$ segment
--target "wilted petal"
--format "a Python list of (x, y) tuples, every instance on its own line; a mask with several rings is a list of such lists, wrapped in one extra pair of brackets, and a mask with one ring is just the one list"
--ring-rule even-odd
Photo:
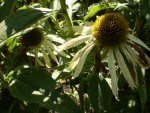
[(59, 51), (58, 49), (59, 52), (69, 49), (78, 45), (88, 40), (89, 38), (89, 36), (79, 36), (79, 37), (72, 39), (68, 41), (62, 45), (58, 47)]
[(90, 45), (91, 44), (87, 44), (87, 45), (77, 52), (70, 63), (69, 67), (68, 65), (68, 70), (70, 70), (70, 71), (74, 69), (78, 63), (79, 60), (82, 55), (85, 51)]
[(51, 49), (52, 48), (47, 47), (47, 45), (43, 44), (45, 48), (49, 53), (53, 60), (58, 64), (59, 64), (59, 63), (56, 57)]
[(141, 62), (144, 66), (145, 64), (145, 67), (149, 68), (150, 66), (150, 60), (148, 56), (146, 54), (141, 48), (137, 46), (133, 46), (133, 47), (138, 54), (138, 55), (141, 60)]
[(94, 46), (94, 42), (93, 41), (83, 54), (79, 60), (79, 62), (75, 70), (75, 72), (73, 76), (73, 78), (78, 77), (80, 73), (82, 70), (84, 64), (87, 56), (91, 50)]
[(39, 59), (38, 54), (38, 50), (36, 49), (34, 50), (35, 58), (35, 65), (37, 65), (37, 63), (41, 66), (45, 66)]
[(41, 47), (41, 51), (42, 51), (45, 62), (46, 65), (49, 69), (51, 67), (51, 63), (49, 58), (46, 52), (43, 47)]
[(146, 49), (150, 51), (150, 48), (143, 42), (138, 38), (130, 34), (128, 34), (128, 38), (132, 41), (140, 45)]
[(115, 53), (117, 61), (118, 64), (121, 70), (121, 72), (122, 72), (124, 77), (129, 84), (129, 85), (133, 90), (136, 86), (130, 72), (129, 71), (127, 66), (122, 55), (121, 54), (118, 48), (115, 48)]
[(137, 86), (140, 85), (138, 83), (138, 79), (136, 69), (136, 62), (129, 52), (128, 51), (125, 46), (126, 45), (122, 45), (121, 49), (122, 49), (123, 52), (127, 59), (130, 66), (129, 68), (131, 69), (129, 69), (134, 80)]
[(64, 52), (62, 51), (63, 52), (58, 52), (58, 47), (54, 44), (53, 44), (49, 41), (47, 41), (47, 42), (50, 47), (54, 52), (55, 55), (59, 54), (58, 53), (62, 56), (67, 57), (65, 58), (70, 58), (70, 56)]
[(115, 66), (115, 61), (113, 53), (113, 49), (110, 49), (108, 53), (108, 64), (109, 72), (111, 76), (111, 81), (112, 91), (115, 97), (119, 96), (118, 95), (118, 88), (117, 84), (118, 80), (117, 78)]
[(54, 44), (51, 43), (51, 41), (45, 40), (44, 41), (45, 45), (49, 46), (52, 50), (55, 50)]
[(125, 46), (127, 50), (128, 50), (132, 57), (139, 65), (145, 69), (148, 69), (149, 67), (148, 63), (149, 64), (148, 62), (150, 62), (148, 57), (145, 53), (145, 58), (147, 59), (147, 63), (145, 64), (142, 59), (144, 59), (139, 57), (139, 56), (134, 49), (133, 50), (130, 46), (126, 45)]
[(57, 35), (48, 34), (47, 36), (47, 40), (48, 39), (55, 42), (62, 44), (66, 41), (65, 40), (61, 38), (56, 36)]

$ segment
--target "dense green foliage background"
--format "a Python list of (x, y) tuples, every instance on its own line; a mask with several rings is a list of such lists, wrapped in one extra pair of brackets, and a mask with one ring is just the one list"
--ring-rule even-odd
[[(96, 20), (96, 16), (100, 15), (108, 11), (111, 11), (117, 7), (118, 11), (124, 14), (129, 23), (130, 28), (134, 31), (133, 34), (139, 38), (150, 47), (150, 0), (73, 0), (67, 1), (67, 5), (65, 4), (65, 0), (0, 0), (1, 5), (0, 6), (0, 113), (150, 113), (150, 69), (144, 70), (139, 67), (137, 69), (138, 71), (139, 87), (133, 91), (121, 75), (118, 80), (119, 91), (118, 100), (113, 96), (110, 86), (105, 78), (108, 76), (103, 73), (96, 73), (93, 68), (95, 64), (94, 60), (96, 52), (93, 48), (92, 52), (88, 56), (80, 77), (72, 79), (73, 72), (64, 71), (67, 67), (74, 53), (84, 46), (84, 44), (66, 51), (66, 54), (72, 56), (69, 58), (55, 54), (61, 65), (57, 65), (51, 57), (51, 69), (49, 69), (45, 66), (35, 65), (35, 60), (34, 56), (26, 54), (32, 52), (33, 48), (25, 46), (23, 44), (20, 40), (22, 36), (39, 25), (41, 28), (44, 35), (52, 35), (66, 40), (79, 35), (74, 33), (73, 28), (74, 25), (78, 26), (85, 21), (93, 22)], [(52, 40), (53, 45), (59, 46), (61, 44)], [(148, 56), (150, 56), (150, 52), (145, 50)], [(87, 79), (86, 75), (91, 75), (92, 77)], [(44, 61), (43, 56), (38, 58)], [(119, 75), (121, 74), (119, 70), (117, 70)], [(70, 14), (73, 19), (70, 19)]]

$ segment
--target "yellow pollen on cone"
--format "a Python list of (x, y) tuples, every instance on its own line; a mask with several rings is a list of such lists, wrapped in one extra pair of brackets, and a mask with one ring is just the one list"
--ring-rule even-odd
[(117, 12), (111, 12), (104, 14), (99, 17), (95, 22), (92, 29), (92, 33), (93, 37), (100, 41), (101, 44), (103, 44), (103, 46), (108, 46), (113, 47), (119, 45), (124, 42), (125, 42), (127, 38), (128, 28), (128, 23), (126, 19), (121, 14)]

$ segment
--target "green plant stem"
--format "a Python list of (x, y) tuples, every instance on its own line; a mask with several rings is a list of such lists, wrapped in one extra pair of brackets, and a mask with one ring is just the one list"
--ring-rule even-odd
[(62, 35), (65, 35), (65, 33), (59, 25), (57, 21), (53, 15), (50, 16), (50, 17), (55, 24), (56, 26), (60, 31)]
[(85, 113), (84, 102), (84, 83), (83, 78), (81, 81), (80, 79), (79, 89), (79, 93), (80, 105), (82, 113)]
[(68, 35), (71, 36), (72, 36), (74, 32), (73, 33), (72, 23), (70, 19), (68, 14), (67, 9), (65, 2), (65, 0), (60, 0), (61, 9), (63, 13), (63, 15), (65, 19), (68, 26)]

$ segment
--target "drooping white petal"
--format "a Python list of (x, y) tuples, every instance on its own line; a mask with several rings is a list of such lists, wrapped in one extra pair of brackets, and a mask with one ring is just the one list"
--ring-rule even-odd
[(55, 50), (54, 44), (52, 43), (50, 42), (52, 41), (44, 40), (45, 45), (49, 46), (52, 50)]
[(87, 36), (80, 36), (76, 38), (72, 39), (68, 41), (62, 45), (58, 47), (59, 51), (58, 49), (59, 52), (69, 49), (78, 45), (88, 40), (89, 38), (88, 34)]
[(93, 41), (91, 44), (90, 42), (90, 45), (83, 54), (79, 60), (79, 62), (75, 70), (75, 72), (73, 76), (73, 78), (78, 77), (80, 73), (82, 70), (84, 64), (87, 56), (91, 50), (94, 46), (95, 45)]
[(115, 61), (113, 53), (113, 49), (110, 49), (108, 53), (108, 64), (109, 72), (111, 76), (111, 81), (112, 91), (115, 97), (119, 96), (118, 95), (118, 88), (117, 83), (118, 81), (115, 68)]
[(121, 72), (122, 72), (124, 77), (129, 84), (129, 85), (133, 90), (136, 86), (132, 77), (125, 62), (123, 57), (120, 52), (118, 48), (115, 48), (115, 53), (117, 62), (121, 70)]
[(139, 85), (138, 82), (138, 78), (136, 70), (135, 66), (136, 68), (136, 62), (129, 52), (128, 51), (125, 46), (126, 45), (122, 45), (122, 47), (121, 48), (124, 54), (128, 60), (129, 61), (130, 61), (132, 65), (131, 64), (132, 68), (132, 71), (134, 72), (132, 72), (134, 75), (133, 74), (134, 80), (137, 86)]
[[(135, 61), (136, 62), (142, 67), (145, 69), (148, 69), (149, 67), (149, 65), (145, 65), (141, 62), (143, 61), (139, 61), (142, 60), (138, 55), (135, 50), (134, 50), (129, 46), (126, 44), (125, 45), (126, 49), (127, 49), (132, 57)], [(145, 59), (146, 57), (148, 62), (150, 65), (150, 61), (147, 55), (145, 55)]]
[(70, 56), (64, 52), (62, 51), (63, 52), (58, 52), (58, 47), (54, 44), (49, 41), (46, 41), (47, 45), (53, 50), (54, 50), (54, 54), (57, 55), (58, 53), (62, 56), (67, 57), (65, 58), (70, 58)]
[(49, 47), (43, 43), (43, 44), (45, 48), (49, 53), (53, 60), (59, 65), (59, 63), (56, 57), (50, 47)]
[[(54, 55), (57, 55), (58, 53), (58, 47), (54, 44), (50, 42), (52, 41), (44, 40), (46, 42), (44, 42), (48, 47), (49, 45), (49, 49), (50, 47), (53, 51), (54, 49)], [(70, 56), (66, 54), (66, 53), (62, 51), (63, 52), (59, 52), (60, 55), (66, 57), (66, 58), (70, 58)]]
[(150, 48), (143, 42), (138, 38), (130, 34), (128, 34), (128, 38), (132, 41), (140, 45), (146, 49), (150, 51)]
[(87, 45), (77, 52), (71, 61), (69, 67), (68, 65), (68, 70), (70, 70), (70, 71), (74, 69), (78, 63), (79, 60), (82, 55), (85, 51), (90, 45), (91, 44), (87, 44)]
[(51, 63), (46, 51), (45, 51), (43, 47), (41, 47), (41, 52), (42, 50), (43, 56), (45, 61), (46, 67), (50, 68), (51, 67)]
[(121, 48), (125, 55), (127, 59), (130, 59), (133, 64), (136, 65), (134, 59), (130, 54), (126, 48), (125, 45), (121, 45), (123, 46)]
[(44, 66), (44, 65), (39, 59), (38, 54), (38, 50), (36, 49), (34, 49), (35, 59), (35, 65), (37, 65), (37, 62), (40, 66)]
[(48, 34), (47, 36), (47, 40), (48, 39), (55, 42), (62, 44), (66, 41), (65, 40), (61, 38), (56, 36), (57, 35)]

